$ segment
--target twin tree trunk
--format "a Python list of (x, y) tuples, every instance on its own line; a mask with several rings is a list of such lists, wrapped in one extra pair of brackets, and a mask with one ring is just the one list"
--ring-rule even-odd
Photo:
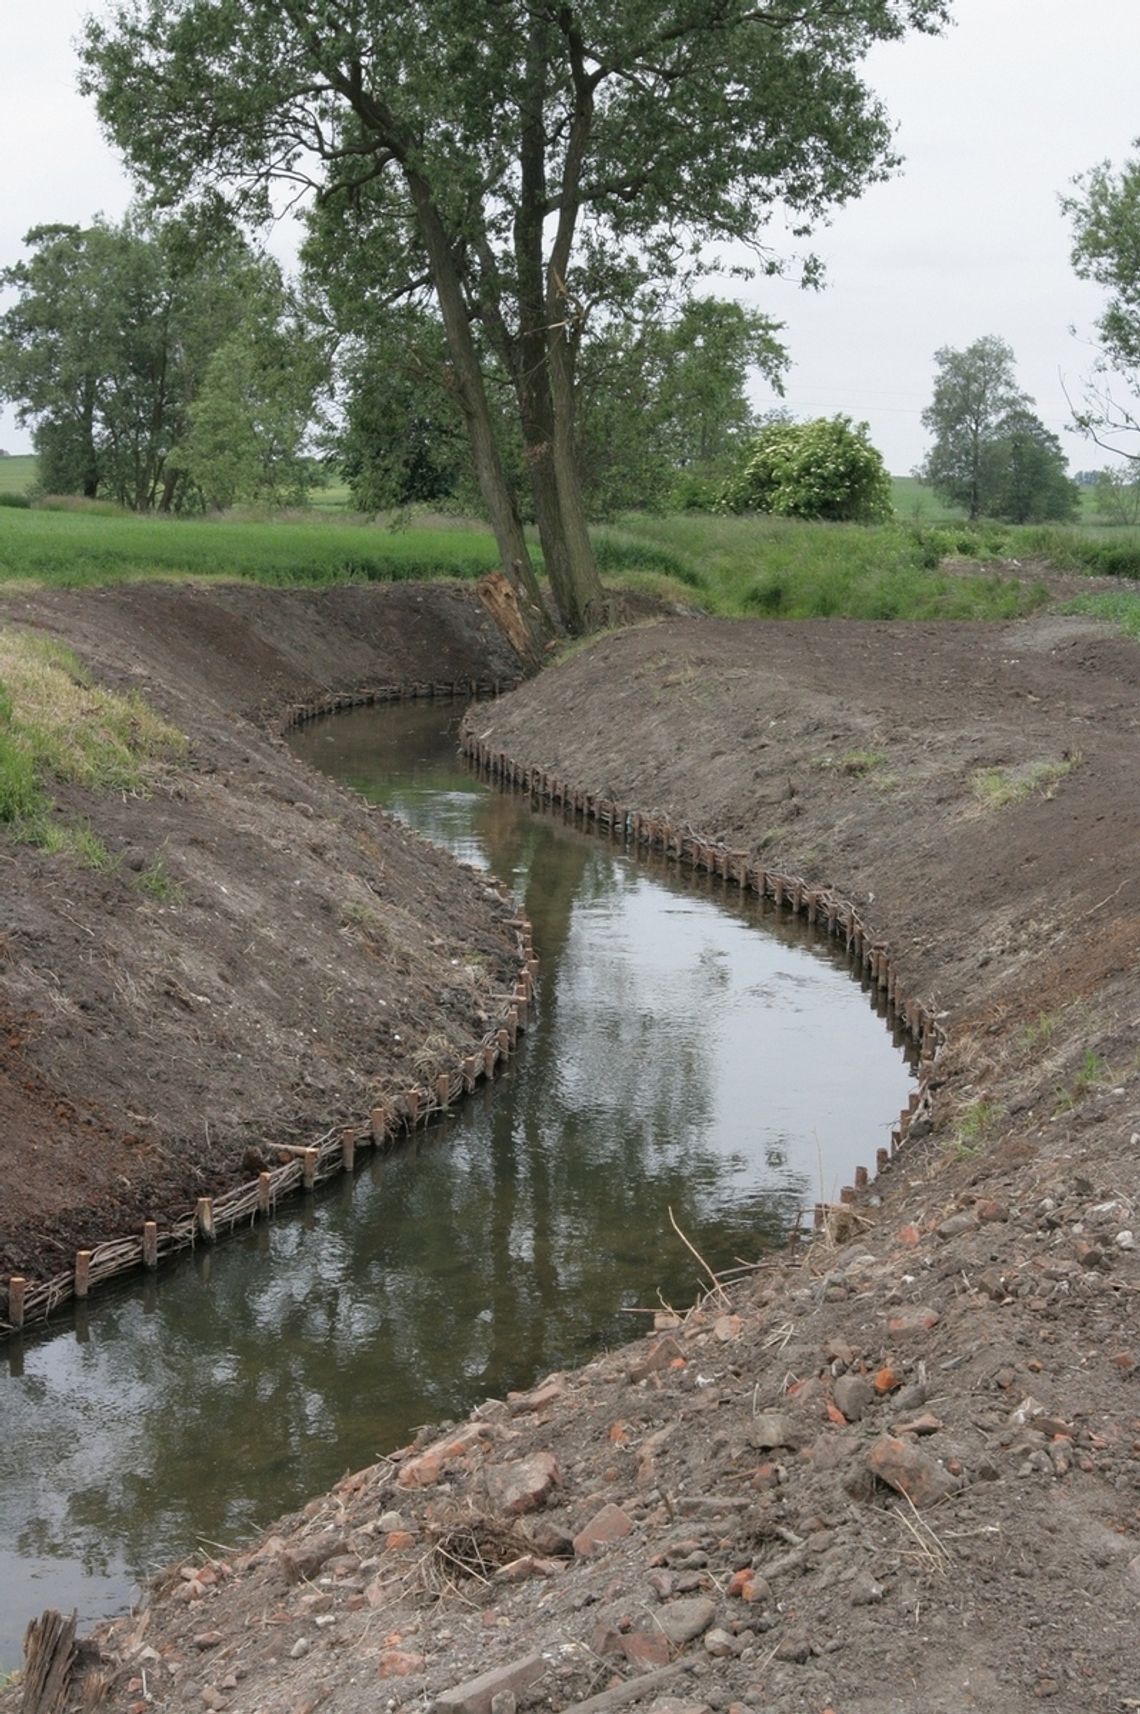
[[(602, 623), (604, 601), (580, 490), (573, 436), (573, 391), (568, 369), (564, 369), (557, 397), (551, 371), (566, 354), (557, 351), (551, 362), (550, 337), (541, 313), (519, 340), (521, 363), (514, 365), (521, 422), (536, 519), (547, 572), (558, 611), (566, 627), (575, 634)], [(530, 663), (537, 666), (554, 633), (539, 587), (519, 514), (504, 473), (465, 296), (452, 245), (426, 180), (412, 169), (404, 169), (427, 253), (453, 368), (455, 388), (470, 439), (475, 471), (505, 572), (514, 589), (530, 644)]]

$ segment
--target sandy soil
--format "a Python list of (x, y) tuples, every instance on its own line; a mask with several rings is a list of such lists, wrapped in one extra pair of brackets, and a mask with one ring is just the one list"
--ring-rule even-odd
[[(766, 863), (842, 889), (890, 945), (907, 992), (938, 1006), (950, 1045), (929, 1134), (913, 1140), (823, 1240), (763, 1264), (628, 1348), (399, 1448), (238, 1555), (175, 1568), (141, 1614), (104, 1630), (89, 1650), (88, 1705), (266, 1714), (432, 1707), (478, 1714), (630, 1706), (660, 1714), (956, 1714), (966, 1709), (1118, 1714), (1140, 1705), (1140, 1277), (1135, 1238), (1140, 1200), (1140, 875), (1140, 651), (1096, 625), (1048, 616), (1006, 627), (668, 622), (606, 637), (480, 715), (480, 730), (517, 760), (762, 853)], [(234, 640), (230, 698), (203, 691), (231, 777), (285, 762), (232, 713), (286, 701), (289, 664), (246, 674)], [(341, 885), (347, 806), (304, 790), (323, 834), (322, 886)], [(119, 1112), (109, 1075), (78, 1077), (89, 1056), (56, 1069), (55, 1097)], [(25, 1055), (46, 1079), (42, 999), (24, 974)], [(102, 949), (127, 907), (112, 899), (81, 918)], [(294, 926), (298, 949), (322, 931), (317, 882)], [(189, 649), (179, 707), (198, 741), (188, 702), (201, 662)], [(164, 1040), (181, 1041), (202, 1019), (181, 1006)], [(185, 946), (186, 926), (160, 920), (170, 958)], [(2, 978), (39, 968), (30, 939)], [(134, 810), (142, 840), (166, 797)], [(1018, 780), (1038, 783), (1001, 806), (994, 789)], [(38, 618), (73, 633), (62, 605)], [(154, 1065), (149, 1038), (128, 1049)]]

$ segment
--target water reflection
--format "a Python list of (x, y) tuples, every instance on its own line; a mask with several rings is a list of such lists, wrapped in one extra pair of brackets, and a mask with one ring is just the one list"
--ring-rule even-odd
[(469, 862), (492, 866), (524, 899), (541, 959), (539, 1021), (506, 1074), (436, 1129), (248, 1234), (82, 1308), (71, 1327), (9, 1349), (9, 1377), (0, 1383), (0, 1664), (14, 1662), (25, 1620), (47, 1603), (91, 1615), (123, 1605), (134, 1577), (206, 1542), (229, 1545), (431, 1422), (641, 1330), (630, 1306), (691, 1299), (699, 1283), (694, 1261), (672, 1232), (668, 1210), (715, 1265), (756, 1253), (782, 1235), (801, 1207), (850, 1178), (854, 1162), (870, 1160), (906, 1095), (904, 1060), (829, 946), (714, 881), (686, 887), (666, 866), (632, 862), (612, 846), (474, 783), (457, 764), (446, 708), (415, 706), (337, 717), (299, 735), (303, 754), (385, 802)]

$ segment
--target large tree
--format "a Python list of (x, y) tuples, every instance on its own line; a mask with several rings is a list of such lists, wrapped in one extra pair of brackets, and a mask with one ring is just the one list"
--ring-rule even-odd
[(1071, 519), (1080, 505), (1076, 484), (1066, 475), (1066, 460), (1059, 441), (1030, 409), (1032, 401), (1016, 387), (1013, 349), (1002, 339), (988, 335), (961, 351), (946, 347), (936, 352), (937, 373), (932, 403), (923, 414), (923, 425), (935, 435), (934, 443), (917, 474), (949, 502), (965, 506), (972, 521), (984, 515), (1015, 522)]
[(428, 0), (404, 9), (373, 0), (120, 0), (107, 19), (87, 25), (84, 82), (131, 165), (156, 194), (177, 200), (205, 183), (234, 185), (256, 200), (276, 180), (317, 187), (343, 244), (351, 247), (378, 300), (432, 287), (446, 333), (454, 387), (504, 564), (525, 599), (537, 650), (545, 632), (527, 547), (503, 474), (480, 354), (481, 340), (511, 377), (546, 566), (561, 613), (573, 629), (595, 621), (602, 599), (586, 525), (575, 447), (576, 365), (582, 331), (616, 276), (677, 277), (712, 240), (756, 242), (778, 209), (801, 235), (827, 210), (894, 168), (889, 119), (858, 73), (871, 45), (945, 23), (949, 0), (532, 0)]
[(996, 336), (984, 336), (962, 351), (943, 346), (935, 354), (937, 369), (932, 404), (922, 413), (923, 424), (936, 438), (918, 474), (947, 500), (965, 507), (972, 521), (993, 508), (991, 504), (997, 478), (994, 450), (1008, 413), (1027, 407), (1029, 400), (1015, 385), (1013, 349)]
[(1097, 443), (1140, 463), (1140, 338), (1140, 158), (1132, 158), (1117, 172), (1105, 161), (1075, 181), (1073, 194), (1061, 200), (1072, 222), (1074, 269), (1080, 278), (1095, 281), (1109, 292), (1108, 306), (1096, 324), (1102, 351), (1095, 375), (1089, 382), (1082, 406), (1074, 412), (1076, 423)]
[[(0, 274), (0, 283), (15, 295), (0, 319), (0, 395), (15, 402), (20, 421), (32, 424), (42, 485), (50, 491), (105, 494), (133, 510), (175, 509), (195, 486), (191, 465), (209, 437), (207, 418), (193, 419), (198, 400), (234, 388), (238, 347), (247, 366), (263, 372), (277, 341), (281, 382), (306, 422), (312, 399), (299, 397), (298, 377), (312, 372), (312, 362), (292, 339), (288, 363), (279, 352), (287, 324), (287, 300), (276, 264), (257, 256), (213, 208), (162, 220), (134, 211), (119, 225), (97, 219), (88, 227), (53, 225), (37, 227), (26, 236), (27, 257)], [(226, 436), (231, 437), (239, 418), (232, 412)], [(224, 363), (214, 360), (223, 346), (231, 353)]]

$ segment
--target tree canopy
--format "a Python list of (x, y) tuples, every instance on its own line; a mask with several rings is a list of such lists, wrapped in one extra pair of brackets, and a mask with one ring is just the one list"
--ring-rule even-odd
[[(133, 510), (178, 509), (192, 498), (216, 503), (277, 493), (298, 479), (300, 441), (308, 420), (317, 376), (314, 352), (289, 317), (288, 299), (275, 263), (256, 254), (216, 211), (202, 209), (161, 221), (135, 209), (118, 226), (97, 218), (89, 227), (44, 225), (26, 235), (27, 258), (0, 273), (0, 282), (17, 295), (0, 319), (0, 395), (14, 401), (20, 421), (33, 424), (41, 485), (50, 491), (107, 495)], [(229, 470), (218, 492), (219, 431)], [(251, 414), (255, 377), (261, 393), (260, 422)], [(237, 406), (238, 370), (246, 374), (246, 399)], [(224, 428), (217, 418), (224, 396), (231, 400)]]
[(935, 355), (937, 371), (932, 402), (923, 414), (923, 424), (934, 436), (934, 443), (917, 474), (947, 500), (965, 507), (972, 521), (984, 515), (1016, 522), (1063, 520), (1072, 517), (1080, 506), (1077, 485), (1066, 475), (1066, 460), (1059, 441), (1031, 410), (1032, 401), (1016, 386), (1013, 349), (1002, 339), (987, 335), (963, 350), (943, 347)]
[(536, 0), (426, 0), (411, 9), (363, 0), (126, 0), (86, 27), (83, 76), (112, 135), (152, 193), (171, 202), (223, 182), (263, 211), (273, 182), (318, 188), (314, 255), (347, 254), (364, 290), (382, 304), (434, 295), (447, 339), (451, 385), (470, 437), (479, 483), (504, 562), (523, 599), (538, 647), (544, 632), (530, 558), (502, 468), (481, 352), (492, 351), (510, 381), (547, 571), (565, 622), (578, 629), (600, 615), (601, 594), (586, 527), (576, 443), (578, 360), (585, 328), (640, 280), (683, 282), (708, 261), (708, 245), (728, 239), (756, 247), (778, 211), (802, 237), (817, 219), (896, 166), (887, 114), (859, 74), (869, 48), (913, 30), (936, 31), (948, 18), (946, 0), (801, 0), (792, 8), (771, 0), (627, 0), (623, 5)]
[(1080, 278), (1095, 281), (1109, 292), (1109, 301), (1096, 326), (1101, 343), (1101, 357), (1096, 376), (1090, 381), (1082, 407), (1075, 412), (1076, 424), (1103, 446), (1140, 462), (1140, 356), (1140, 157), (1129, 159), (1118, 172), (1105, 161), (1075, 181), (1074, 193), (1061, 201), (1072, 222), (1074, 269)]

